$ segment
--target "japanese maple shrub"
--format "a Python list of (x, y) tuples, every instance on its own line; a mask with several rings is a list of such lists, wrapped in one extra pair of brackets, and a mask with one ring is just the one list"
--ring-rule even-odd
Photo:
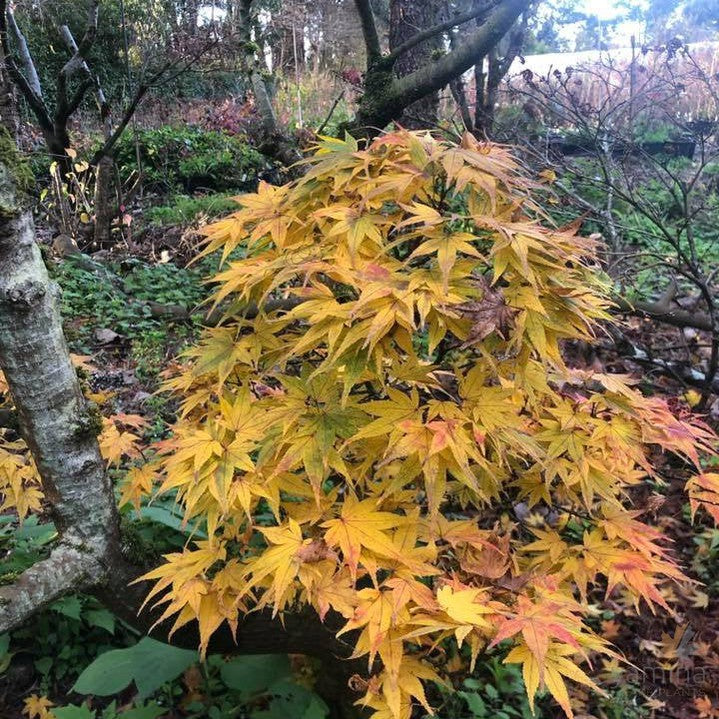
[[(144, 492), (175, 490), (190, 522), (204, 522), (208, 538), (167, 557), (147, 578), (158, 580), (150, 596), (167, 603), (165, 617), (176, 615), (176, 627), (197, 620), (203, 649), (223, 621), (235, 627), (242, 614), (266, 607), (285, 614), (309, 603), (323, 619), (330, 609), (346, 618), (341, 632), (369, 662), (364, 701), (380, 719), (408, 719), (414, 701), (429, 709), (422, 680), (442, 680), (443, 667), (434, 648), (468, 645), (473, 662), (483, 649), (507, 642), (506, 662), (521, 664), (530, 704), (539, 688), (546, 687), (569, 716), (572, 712), (565, 680), (595, 686), (580, 665), (592, 653), (611, 653), (611, 647), (587, 626), (584, 600), (592, 587), (630, 594), (637, 607), (665, 605), (664, 583), (682, 578), (657, 529), (642, 523), (630, 504), (631, 487), (654, 475), (649, 451), (667, 450), (697, 469), (688, 489), (693, 506), (704, 503), (715, 516), (719, 476), (700, 472), (699, 453), (712, 451), (713, 435), (700, 421), (674, 416), (661, 399), (643, 397), (625, 377), (568, 369), (559, 350), (563, 339), (589, 340), (608, 307), (593, 262), (593, 244), (573, 232), (543, 227), (531, 199), (532, 184), (520, 172), (507, 149), (465, 138), (460, 146), (422, 134), (402, 131), (380, 137), (362, 150), (354, 140), (322, 139), (301, 180), (239, 197), (240, 210), (207, 228), (207, 254), (222, 249), (223, 261), (214, 298), (226, 315), (223, 325), (208, 330), (167, 386), (182, 398), (182, 412), (170, 439), (160, 445), (157, 462), (132, 471), (124, 488), (124, 500), (137, 502)], [(548, 518), (541, 529), (525, 525), (519, 504)], [(239, 247), (244, 259), (227, 262), (228, 256)]]

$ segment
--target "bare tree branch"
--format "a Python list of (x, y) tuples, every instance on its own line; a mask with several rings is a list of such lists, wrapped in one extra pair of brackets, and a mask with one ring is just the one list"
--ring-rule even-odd
[(103, 119), (106, 115), (108, 111), (108, 103), (106, 97), (97, 77), (93, 75), (84, 56), (80, 55), (80, 51), (74, 38), (68, 26), (63, 24), (59, 29), (59, 32), (70, 52), (74, 55), (78, 55), (82, 58), (81, 69), (87, 76), (93, 80), (99, 108)]
[[(83, 69), (90, 74), (86, 59), (96, 37), (98, 21), (99, 0), (92, 0), (89, 9), (85, 33), (78, 46), (70, 34), (72, 42), (68, 44), (76, 49), (70, 58), (59, 71), (57, 78), (57, 105), (55, 115), (55, 124), (65, 125), (70, 116), (76, 111), (88, 90), (97, 83), (92, 78), (81, 83), (74, 93), (72, 98), (68, 98), (67, 86), (71, 77), (78, 71)], [(68, 38), (60, 31), (67, 44)]]
[[(62, 94), (58, 93), (61, 99), (56, 110), (56, 117), (55, 122), (63, 126), (71, 116), (76, 112), (89, 89), (93, 87), (95, 83), (92, 78), (87, 78), (81, 82), (69, 100), (68, 99), (64, 90), (64, 84), (62, 87)], [(62, 84), (58, 83), (58, 90)]]
[(0, 5), (0, 47), (2, 51), (5, 68), (9, 76), (22, 93), (36, 117), (40, 126), (45, 133), (52, 132), (53, 124), (49, 111), (43, 100), (42, 95), (37, 93), (28, 80), (19, 69), (13, 60), (8, 40), (7, 25), (8, 20), (17, 27), (13, 17), (7, 7), (6, 0), (1, 0)]
[(706, 373), (696, 369), (687, 363), (675, 360), (666, 360), (662, 358), (652, 356), (650, 352), (640, 347), (615, 327), (609, 327), (609, 332), (619, 353), (637, 363), (653, 368), (661, 374), (668, 375), (687, 385), (705, 387), (708, 383), (712, 392), (719, 392), (719, 381)]
[(52, 131), (52, 120), (48, 109), (41, 97), (36, 94), (24, 76), (19, 70), (10, 56), (6, 53), (5, 60), (6, 66), (13, 81), (22, 93), (36, 117), (41, 127), (44, 131)]
[(40, 80), (32, 57), (25, 38), (17, 23), (13, 12), (11, 8), (7, 6), (6, 11), (7, 20), (17, 46), (21, 61), (26, 75), (27, 83), (37, 97), (42, 99), (43, 95)]
[(340, 101), (344, 98), (345, 94), (344, 88), (337, 96), (334, 101), (331, 107), (324, 120), (316, 131), (318, 135), (322, 134), (333, 115), (336, 108)]
[(681, 328), (687, 327), (712, 332), (712, 323), (709, 316), (671, 306), (661, 301), (654, 302), (638, 300), (628, 300), (617, 296), (614, 300), (617, 311), (630, 314), (649, 317), (660, 322)]

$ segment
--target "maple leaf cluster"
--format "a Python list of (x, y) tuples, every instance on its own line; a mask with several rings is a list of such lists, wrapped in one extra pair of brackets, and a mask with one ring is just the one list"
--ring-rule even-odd
[[(649, 459), (658, 449), (677, 455), (696, 470), (688, 488), (693, 511), (702, 506), (717, 518), (719, 475), (701, 472), (700, 454), (713, 452), (715, 437), (697, 418), (675, 416), (661, 399), (642, 396), (626, 377), (568, 369), (559, 350), (563, 339), (591, 340), (597, 322), (608, 318), (592, 242), (570, 230), (549, 229), (531, 199), (532, 187), (506, 148), (466, 138), (459, 144), (401, 130), (361, 147), (352, 139), (321, 139), (303, 177), (280, 188), (262, 184), (257, 193), (241, 196), (237, 212), (207, 228), (206, 253), (223, 253), (213, 300), (225, 321), (206, 331), (165, 386), (179, 396), (182, 411), (170, 437), (156, 445), (156, 458), (132, 469), (122, 489), (124, 500), (138, 503), (144, 494), (174, 492), (190, 526), (201, 526), (205, 535), (144, 577), (157, 581), (148, 599), (166, 605), (162, 618), (175, 617), (175, 628), (198, 621), (202, 651), (221, 624), (236, 628), (243, 614), (266, 608), (280, 615), (310, 604), (323, 619), (331, 611), (345, 618), (341, 633), (369, 663), (364, 702), (378, 719), (408, 719), (416, 702), (430, 711), (424, 682), (446, 680), (444, 656), (466, 645), (473, 664), (480, 652), (503, 643), (507, 662), (521, 664), (530, 704), (541, 687), (548, 689), (569, 716), (573, 715), (565, 680), (596, 686), (580, 666), (594, 652), (613, 656), (610, 645), (587, 625), (587, 592), (625, 593), (636, 604), (665, 605), (662, 584), (683, 578), (659, 530), (642, 522), (631, 504), (631, 488), (657, 473)], [(135, 453), (131, 422), (107, 424), (105, 453), (112, 462)], [(529, 512), (545, 518), (541, 523), (526, 521)]]
[[(0, 428), (0, 512), (13, 511), (21, 522), (30, 514), (42, 512), (44, 496), (41, 478), (27, 444), (20, 435), (19, 427)], [(108, 464), (118, 466), (126, 461), (141, 457), (141, 437), (133, 432), (145, 429), (148, 421), (139, 415), (116, 413), (100, 417), (101, 424), (98, 440), (101, 455)], [(15, 412), (7, 382), (2, 372), (0, 372), (0, 411), (4, 411), (11, 415)], [(72, 365), (86, 372), (94, 370), (89, 357), (71, 354)], [(88, 394), (87, 398), (97, 405), (104, 405), (111, 396), (106, 393)], [(128, 471), (133, 476), (142, 474), (141, 468), (133, 467)], [(151, 481), (142, 486), (136, 479), (135, 487), (145, 486), (145, 491), (151, 491)], [(123, 502), (136, 501), (136, 497), (122, 497)]]
[[(214, 301), (226, 314), (222, 326), (206, 330), (182, 370), (166, 384), (182, 398), (182, 415), (155, 461), (129, 482), (128, 497), (149, 491), (175, 491), (189, 522), (206, 522), (208, 539), (171, 555), (145, 578), (158, 580), (150, 596), (167, 604), (162, 618), (176, 615), (175, 627), (197, 620), (203, 649), (223, 621), (235, 628), (242, 614), (267, 607), (280, 614), (309, 603), (323, 619), (330, 610), (343, 616), (357, 656), (367, 656), (369, 676), (364, 702), (379, 719), (408, 719), (415, 701), (430, 711), (422, 680), (443, 680), (434, 647), (469, 645), (472, 664), (482, 650), (507, 642), (506, 661), (521, 664), (530, 704), (541, 686), (547, 688), (570, 717), (572, 712), (565, 679), (595, 687), (579, 664), (593, 652), (613, 654), (609, 644), (586, 625), (588, 587), (627, 592), (635, 604), (666, 605), (660, 584), (683, 576), (668, 553), (660, 531), (641, 522), (629, 502), (629, 488), (656, 474), (648, 458), (652, 446), (679, 455), (698, 469), (688, 488), (693, 509), (719, 497), (717, 475), (701, 474), (699, 453), (713, 451), (714, 435), (699, 420), (674, 416), (662, 400), (642, 396), (627, 378), (567, 369), (559, 349), (562, 339), (591, 340), (596, 323), (607, 318), (604, 287), (596, 272), (593, 243), (569, 230), (547, 229), (530, 199), (532, 187), (505, 148), (465, 138), (459, 145), (400, 130), (360, 149), (354, 140), (322, 139), (302, 178), (281, 188), (262, 184), (257, 193), (239, 197), (240, 210), (207, 228), (207, 253), (223, 250)], [(513, 509), (521, 504), (529, 511), (551, 510), (558, 519), (531, 527)]]
[[(32, 458), (24, 441), (15, 430), (8, 428), (0, 428), (0, 512), (14, 511), (21, 521), (30, 513), (40, 511), (42, 504), (43, 494), (38, 473)], [(10, 414), (13, 410), (8, 386), (3, 373), (0, 371), (0, 409)]]

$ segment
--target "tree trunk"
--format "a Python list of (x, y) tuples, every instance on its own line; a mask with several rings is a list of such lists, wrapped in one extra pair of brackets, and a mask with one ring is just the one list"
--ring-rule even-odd
[(477, 104), (475, 110), (475, 125), (474, 132), (480, 138), (491, 138), (494, 129), (495, 115), (499, 97), (501, 82), (507, 74), (513, 61), (521, 51), (527, 23), (526, 13), (516, 26), (499, 45), (492, 47), (486, 57), (486, 73), (484, 67), (484, 61), (475, 66), (475, 77)]
[[(438, 3), (434, 0), (390, 0), (390, 20), (389, 47), (391, 52), (418, 32), (433, 26), (439, 22)], [(435, 90), (405, 108), (398, 122), (408, 129), (422, 129), (436, 126), (438, 121), (439, 105), (439, 93)], [(443, 48), (440, 34), (416, 46), (398, 58), (394, 70), (399, 77), (405, 76), (434, 61)]]
[(63, 177), (72, 170), (72, 160), (65, 150), (71, 147), (71, 142), (67, 126), (55, 124), (52, 128), (46, 131), (43, 127), (43, 135), (48, 152), (52, 160), (58, 163)]
[(0, 58), (0, 124), (6, 128), (13, 137), (17, 136), (19, 129), (19, 119), (14, 92), (14, 87), (5, 67)]
[(90, 415), (67, 350), (58, 311), (59, 293), (56, 285), (50, 281), (34, 237), (34, 226), (27, 194), (32, 184), (32, 178), (7, 131), (0, 128), (0, 367), (5, 375), (18, 416), (21, 433), (31, 451), (42, 480), (43, 489), (52, 506), (51, 515), (62, 538), (48, 558), (34, 565), (13, 584), (0, 588), (0, 633), (22, 621), (30, 610), (39, 608), (69, 590), (81, 587), (93, 577), (104, 577), (114, 548), (117, 544), (117, 517), (112, 488), (99, 452), (96, 435), (99, 430), (99, 421)]
[(99, 249), (109, 247), (111, 242), (111, 225), (114, 215), (113, 207), (114, 203), (112, 195), (113, 185), (114, 161), (111, 156), (103, 155), (96, 167), (94, 202), (95, 215), (94, 238), (95, 247)]
[(475, 133), (478, 137), (487, 138), (491, 136), (493, 130), (495, 111), (498, 99), (500, 83), (504, 75), (503, 69), (504, 65), (498, 54), (497, 48), (492, 48), (487, 57), (487, 71), (474, 76), (483, 82), (484, 86), (477, 93), (477, 103), (475, 115)]
[(274, 111), (269, 83), (264, 74), (266, 67), (263, 57), (258, 56), (257, 48), (251, 37), (252, 19), (251, 15), (253, 0), (241, 0), (238, 10), (238, 26), (237, 31), (241, 44), (241, 50), (244, 54), (244, 66), (250, 81), (257, 111), (261, 118), (263, 134), (259, 147), (262, 153), (281, 162), (288, 167), (303, 158), (293, 141), (282, 132)]
[[(474, 127), (474, 123), (467, 98), (466, 89), (462, 74), (460, 74), (450, 82), (450, 88), (451, 92), (459, 111), (461, 120), (465, 131), (471, 132)], [(451, 49), (455, 50), (461, 41), (458, 37), (456, 31), (451, 31), (449, 35)]]
[(185, 31), (189, 37), (193, 37), (197, 36), (199, 15), (199, 0), (186, 0), (183, 15), (183, 25)]

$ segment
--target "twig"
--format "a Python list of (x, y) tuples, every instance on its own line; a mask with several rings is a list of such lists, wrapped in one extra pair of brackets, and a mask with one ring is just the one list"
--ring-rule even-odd
[(324, 120), (316, 132), (318, 135), (322, 133), (329, 122), (335, 110), (339, 103), (345, 95), (345, 90), (343, 89), (338, 96), (337, 96)]

